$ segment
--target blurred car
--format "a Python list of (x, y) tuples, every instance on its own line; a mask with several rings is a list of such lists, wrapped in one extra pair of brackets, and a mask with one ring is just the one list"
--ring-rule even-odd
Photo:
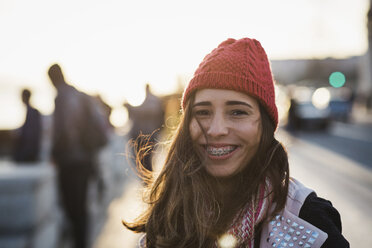
[(330, 118), (333, 120), (346, 122), (349, 121), (352, 110), (353, 100), (353, 93), (351, 89), (346, 87), (337, 88), (329, 87), (330, 88), (326, 88), (330, 91), (330, 99), (329, 103), (330, 113)]
[(299, 86), (291, 90), (290, 102), (290, 106), (288, 114), (288, 125), (289, 129), (295, 130), (302, 129), (325, 129), (329, 126), (331, 119), (331, 110), (329, 105), (330, 99), (330, 91), (326, 88), (317, 88), (311, 87)]

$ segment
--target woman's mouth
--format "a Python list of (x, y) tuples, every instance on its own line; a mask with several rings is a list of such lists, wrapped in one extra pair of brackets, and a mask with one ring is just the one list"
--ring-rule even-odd
[(229, 157), (237, 148), (237, 146), (229, 145), (216, 147), (216, 146), (207, 145), (209, 146), (204, 147), (207, 149), (205, 149), (209, 157), (213, 159), (225, 159)]

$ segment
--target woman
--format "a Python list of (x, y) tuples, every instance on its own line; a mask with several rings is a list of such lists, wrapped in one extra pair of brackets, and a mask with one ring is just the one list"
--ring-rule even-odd
[(317, 197), (315, 193), (296, 180), (289, 177), (289, 171), (287, 154), (283, 146), (273, 137), (278, 123), (278, 114), (275, 102), (274, 84), (269, 62), (265, 52), (260, 43), (254, 39), (245, 38), (239, 40), (229, 39), (223, 42), (204, 58), (184, 92), (182, 101), (183, 115), (167, 156), (163, 169), (150, 189), (148, 197), (149, 207), (135, 223), (123, 223), (131, 230), (145, 233), (140, 243), (140, 247), (224, 247), (225, 243), (230, 247), (348, 247), (348, 243), (341, 234), (341, 223), (339, 214), (329, 201)]

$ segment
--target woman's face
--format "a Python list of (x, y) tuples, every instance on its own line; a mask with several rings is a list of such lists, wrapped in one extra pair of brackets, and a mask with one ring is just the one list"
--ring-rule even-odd
[[(206, 169), (209, 174), (218, 177), (225, 177), (233, 175), (241, 171), (250, 161), (257, 151), (260, 142), (262, 130), (261, 117), (258, 102), (251, 96), (236, 91), (219, 89), (203, 89), (196, 92), (195, 99), (192, 108), (193, 117), (190, 123), (190, 133), (193, 141), (200, 152), (206, 159)], [(204, 134), (201, 128), (206, 132)]]

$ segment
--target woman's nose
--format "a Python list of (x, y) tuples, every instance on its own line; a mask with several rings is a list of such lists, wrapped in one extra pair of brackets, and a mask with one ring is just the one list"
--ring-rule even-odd
[(223, 116), (224, 115), (219, 114), (215, 114), (217, 115), (214, 115), (210, 122), (207, 132), (208, 135), (212, 137), (216, 137), (226, 135), (228, 134), (228, 127), (226, 121)]

